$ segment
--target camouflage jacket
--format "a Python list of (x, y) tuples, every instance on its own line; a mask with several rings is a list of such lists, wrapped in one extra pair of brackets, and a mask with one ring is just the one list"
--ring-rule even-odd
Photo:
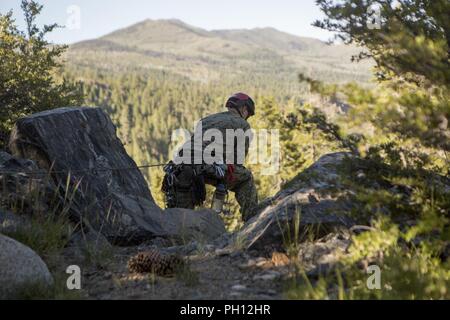
[[(216, 163), (243, 164), (248, 152), (252, 137), (251, 127), (247, 121), (231, 111), (227, 111), (210, 115), (200, 120), (197, 125), (195, 131), (190, 140), (183, 145), (182, 150), (191, 147), (193, 157), (197, 150), (196, 157), (200, 154), (204, 155), (203, 161), (207, 160), (210, 153), (214, 159), (217, 159)], [(216, 154), (217, 150), (221, 151), (220, 154)], [(221, 144), (221, 148), (215, 148)], [(195, 163), (199, 163), (197, 157)]]

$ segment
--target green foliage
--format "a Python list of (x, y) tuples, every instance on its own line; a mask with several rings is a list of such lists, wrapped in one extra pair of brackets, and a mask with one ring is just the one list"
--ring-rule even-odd
[(353, 107), (350, 112), (350, 117), (361, 124), (369, 122), (374, 125), (375, 131), (374, 136), (385, 136), (400, 137), (405, 140), (410, 140), (410, 144), (418, 143), (437, 152), (448, 153), (450, 145), (448, 122), (450, 115), (450, 94), (448, 86), (436, 86), (429, 88), (412, 83), (397, 84), (393, 81), (380, 84), (376, 89), (371, 90), (359, 88), (354, 85), (347, 85), (340, 89), (346, 100)]
[(325, 277), (321, 277), (319, 280), (314, 283), (312, 283), (304, 271), (300, 267), (298, 271), (294, 276), (289, 282), (286, 286), (285, 295), (287, 299), (296, 300), (325, 300), (330, 298), (329, 289), (328, 287), (331, 281)]
[[(354, 84), (339, 86), (330, 86), (304, 76), (299, 78), (309, 84), (311, 90), (322, 95), (336, 97), (338, 93), (352, 106), (348, 117), (337, 120), (340, 126), (323, 125), (323, 117), (312, 117), (314, 129), (322, 131), (345, 147), (358, 153), (360, 158), (350, 159), (343, 164), (341, 170), (344, 187), (352, 191), (352, 203), (356, 205), (353, 215), (364, 223), (371, 224), (370, 230), (355, 236), (346, 256), (340, 262), (344, 282), (336, 281), (340, 274), (322, 277), (314, 285), (306, 278), (287, 292), (291, 298), (398, 299), (448, 299), (450, 295), (448, 289), (450, 281), (449, 261), (445, 253), (450, 242), (449, 219), (450, 201), (448, 171), (449, 132), (448, 127), (449, 107), (449, 19), (443, 19), (443, 13), (450, 10), (448, 1), (394, 1), (377, 1), (382, 7), (382, 29), (367, 28), (368, 8), (374, 1), (316, 1), (328, 18), (315, 22), (317, 26), (338, 32), (338, 37), (349, 43), (362, 44), (367, 50), (358, 58), (371, 57), (377, 62), (376, 75), (381, 82), (375, 89), (362, 88)], [(376, 264), (381, 268), (382, 286), (381, 290), (369, 290), (366, 285), (368, 275), (360, 265)], [(343, 138), (353, 130), (365, 136), (349, 145), (343, 144)]]
[[(346, 255), (341, 257), (339, 270), (343, 272), (342, 277), (345, 285), (336, 286), (338, 274), (325, 276), (313, 283), (302, 271), (300, 267), (286, 292), (288, 297), (307, 299), (315, 298), (330, 299), (448, 299), (450, 294), (447, 289), (450, 281), (449, 260), (445, 255), (450, 239), (450, 223), (448, 215), (450, 206), (449, 179), (424, 168), (429, 167), (429, 157), (401, 147), (394, 143), (371, 147), (364, 158), (349, 158), (340, 169), (344, 189), (352, 190), (351, 202), (356, 207), (353, 211), (354, 218), (365, 224), (371, 224), (370, 230), (354, 237)], [(366, 285), (368, 275), (360, 265), (376, 264), (381, 268), (383, 287), (379, 290), (369, 290)], [(344, 296), (340, 295), (341, 290), (345, 292)]]
[[(405, 0), (399, 1), (389, 0), (379, 1), (371, 0), (367, 1), (351, 0), (339, 1), (317, 0), (317, 4), (326, 15), (325, 19), (315, 22), (313, 25), (337, 32), (337, 37), (348, 43), (354, 43), (364, 47), (368, 50), (360, 54), (359, 58), (372, 57), (376, 62), (376, 74), (379, 79), (390, 80), (397, 78), (407, 81), (430, 85), (447, 85), (450, 81), (450, 63), (448, 57), (450, 38), (449, 34), (450, 24), (448, 17), (450, 9), (450, 3), (446, 0), (427, 1), (421, 0)], [(380, 28), (369, 28), (367, 24), (374, 12), (370, 9), (379, 6), (381, 10)]]
[[(383, 239), (387, 232), (378, 230), (370, 232), (370, 236), (364, 235), (364, 239), (357, 239), (357, 249), (351, 248), (353, 253), (355, 249), (359, 254), (377, 248), (383, 251), (378, 251), (378, 255), (383, 257), (371, 262), (380, 266), (382, 287), (378, 289), (369, 289), (367, 285), (369, 275), (364, 268), (360, 268), (355, 264), (343, 265), (333, 273), (320, 277), (315, 281), (311, 280), (303, 271), (299, 270), (295, 278), (291, 279), (286, 288), (286, 298), (291, 299), (335, 299), (344, 300), (377, 299), (397, 300), (412, 299), (449, 299), (450, 271), (448, 263), (443, 263), (425, 248), (417, 248), (407, 249), (403, 246), (398, 245), (395, 241), (389, 241), (395, 239), (395, 234), (389, 233), (390, 238)], [(368, 238), (377, 242), (377, 246), (368, 246)]]
[[(439, 257), (439, 251), (443, 249), (438, 243), (422, 240), (417, 247), (412, 240), (412, 228), (405, 233), (400, 231), (397, 226), (386, 219), (382, 218), (375, 223), (373, 231), (363, 233), (355, 237), (352, 245), (349, 250), (349, 260), (343, 262), (350, 265), (347, 278), (351, 286), (352, 294), (355, 298), (400, 299), (448, 299), (450, 295), (449, 289), (450, 277), (449, 261), (442, 261)], [(382, 286), (381, 290), (369, 290), (366, 285), (367, 276), (362, 271), (357, 269), (353, 263), (365, 259), (380, 266), (381, 270)], [(435, 222), (433, 226), (434, 231), (440, 228)], [(421, 220), (421, 224), (426, 224), (425, 220)], [(420, 229), (425, 232), (427, 228)], [(445, 223), (440, 219), (440, 224)]]
[(0, 146), (5, 145), (7, 135), (13, 124), (20, 117), (32, 113), (57, 107), (68, 106), (81, 103), (81, 97), (75, 85), (71, 84), (64, 80), (57, 82), (55, 76), (61, 66), (60, 59), (62, 54), (66, 50), (66, 46), (52, 45), (45, 40), (45, 36), (56, 28), (57, 24), (45, 25), (41, 30), (37, 27), (36, 20), (42, 9), (41, 5), (34, 1), (23, 0), (21, 6), (25, 16), (27, 28), (26, 32), (20, 31), (15, 24), (11, 12), (0, 14), (0, 70), (0, 99), (2, 103), (0, 111)]
[(297, 256), (299, 250), (298, 246), (301, 238), (300, 229), (301, 215), (300, 208), (296, 208), (296, 211), (293, 217), (292, 230), (291, 229), (291, 224), (288, 220), (283, 226), (277, 216), (277, 222), (282, 234), (283, 245), (288, 257), (291, 258), (296, 259), (296, 254)]
[(69, 240), (72, 230), (67, 217), (55, 217), (50, 215), (46, 216), (39, 216), (33, 215), (29, 224), (22, 225), (15, 231), (6, 233), (6, 235), (28, 246), (32, 249), (39, 255), (45, 258), (59, 253), (65, 247)]
[[(449, 48), (450, 44), (448, 11), (450, 11), (450, 3), (445, 0), (430, 1), (416, 0), (394, 1), (368, 1), (362, 2), (357, 0), (337, 1), (318, 0), (317, 3), (328, 17), (322, 21), (317, 21), (314, 25), (338, 32), (338, 37), (349, 43), (356, 43), (365, 47), (366, 51), (359, 56), (370, 57), (376, 61), (376, 76), (384, 84), (372, 92), (344, 90), (349, 102), (359, 102), (357, 112), (365, 115), (385, 134), (389, 132), (397, 133), (403, 137), (415, 139), (426, 146), (448, 152), (450, 148), (450, 134), (448, 124), (450, 113), (450, 99), (449, 87), (450, 81)], [(367, 27), (369, 7), (375, 3), (381, 4), (381, 29), (372, 29)], [(366, 97), (361, 99), (362, 92)]]
[(437, 258), (422, 249), (415, 249), (405, 250), (403, 247), (395, 246), (384, 251), (384, 258), (381, 271), (382, 288), (378, 290), (369, 290), (366, 285), (367, 275), (360, 270), (355, 270), (349, 271), (348, 281), (355, 285), (351, 289), (349, 295), (354, 299), (450, 299), (450, 293), (448, 289), (450, 284), (450, 275), (448, 263), (444, 264)]
[[(303, 130), (314, 135), (314, 137), (323, 142), (330, 142), (331, 144), (326, 145), (327, 150), (337, 149), (339, 148), (348, 150), (358, 155), (358, 143), (363, 137), (355, 134), (344, 137), (338, 125), (329, 121), (326, 115), (320, 110), (309, 105), (308, 105), (298, 110), (298, 114), (292, 113), (288, 114), (288, 121), (285, 122), (285, 127), (292, 130)], [(314, 155), (314, 160), (318, 157)], [(335, 145), (333, 149), (333, 144)]]
[[(74, 185), (73, 187), (69, 186), (70, 176), (67, 176), (67, 185), (60, 185), (59, 188), (55, 188), (54, 194), (48, 194), (46, 188), (46, 184), (41, 185), (31, 191), (27, 198), (28, 205), (32, 208), (32, 212), (25, 212), (24, 207), (23, 200), (18, 199), (1, 202), (2, 207), (8, 210), (12, 210), (16, 215), (22, 215), (24, 219), (23, 223), (18, 224), (14, 230), (5, 234), (28, 246), (45, 259), (47, 257), (51, 258), (59, 253), (67, 244), (73, 231), (74, 227), (71, 223), (69, 215), (74, 203), (74, 198), (77, 192), (79, 184)], [(59, 194), (60, 190), (63, 190), (63, 195)], [(3, 197), (7, 200), (9, 198)]]
[(255, 178), (261, 199), (272, 196), (282, 188), (291, 183), (293, 178), (314, 162), (321, 156), (328, 152), (342, 150), (343, 146), (330, 137), (330, 132), (320, 131), (317, 127), (322, 125), (334, 128), (335, 125), (330, 123), (322, 112), (308, 103), (304, 103), (295, 99), (290, 100), (284, 103), (277, 102), (274, 98), (264, 98), (258, 105), (258, 111), (253, 119), (249, 119), (254, 129), (274, 129), (279, 130), (280, 156), (280, 166), (278, 174), (265, 176), (261, 175), (263, 164), (249, 165), (250, 169), (255, 173)]

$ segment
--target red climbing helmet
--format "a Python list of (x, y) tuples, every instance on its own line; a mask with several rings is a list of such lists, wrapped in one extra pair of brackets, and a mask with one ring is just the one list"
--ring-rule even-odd
[(255, 106), (254, 102), (251, 97), (244, 93), (237, 93), (228, 98), (226, 105), (227, 108), (238, 108), (238, 109), (243, 106), (247, 108), (249, 115), (249, 116), (253, 116), (255, 113)]

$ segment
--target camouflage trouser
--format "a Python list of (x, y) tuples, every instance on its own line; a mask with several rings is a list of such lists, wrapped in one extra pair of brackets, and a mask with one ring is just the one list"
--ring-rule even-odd
[[(235, 165), (232, 177), (227, 176), (226, 183), (227, 189), (235, 193), (235, 197), (240, 206), (240, 210), (243, 220), (247, 220), (255, 214), (258, 201), (257, 191), (254, 182), (252, 173), (242, 165)], [(174, 183), (174, 187), (172, 191), (172, 195), (166, 193), (166, 197), (173, 197), (170, 205), (166, 198), (166, 201), (169, 207), (173, 207), (194, 209), (194, 197), (192, 185), (193, 173), (193, 168), (190, 166), (185, 166), (178, 174)], [(210, 165), (194, 165), (195, 169), (199, 172), (203, 172), (204, 179), (206, 184), (214, 185), (217, 183), (217, 179), (214, 166)]]

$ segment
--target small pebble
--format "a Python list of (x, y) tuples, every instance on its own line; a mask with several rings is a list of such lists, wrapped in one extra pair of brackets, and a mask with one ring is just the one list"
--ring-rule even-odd
[(253, 280), (262, 280), (269, 281), (274, 280), (280, 276), (280, 274), (276, 272), (270, 272), (272, 273), (268, 273), (260, 275), (255, 275), (253, 278)]
[(237, 284), (239, 285), (235, 285), (231, 287), (231, 290), (236, 291), (243, 291), (247, 289), (247, 287), (243, 285), (241, 285)]
[(215, 252), (216, 255), (221, 256), (229, 255), (233, 252), (229, 249), (225, 248), (226, 249), (216, 249)]
[(266, 260), (261, 260), (263, 261), (258, 261), (255, 265), (257, 266), (255, 267), (260, 267), (264, 266), (267, 262)]

